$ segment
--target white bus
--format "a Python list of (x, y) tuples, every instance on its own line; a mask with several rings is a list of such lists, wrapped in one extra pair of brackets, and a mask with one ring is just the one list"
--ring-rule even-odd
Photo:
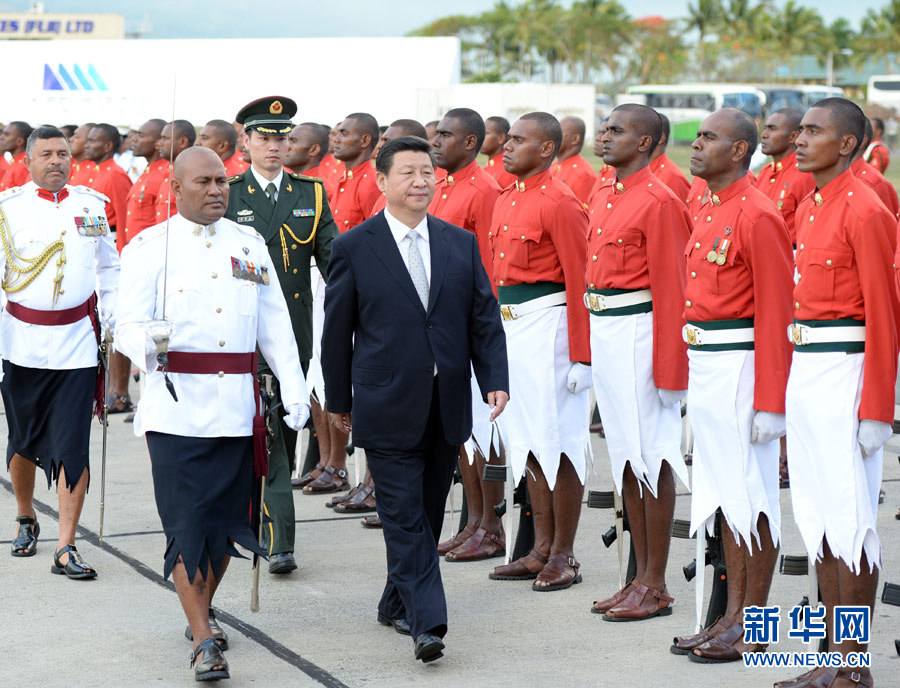
[(869, 78), (867, 89), (867, 102), (870, 104), (876, 104), (889, 109), (900, 109), (900, 75), (874, 75)]
[(762, 120), (767, 100), (765, 92), (752, 85), (744, 84), (696, 83), (675, 85), (642, 85), (627, 87), (627, 93), (618, 97), (617, 102), (636, 102), (650, 106), (669, 118), (671, 125), (670, 141), (689, 142), (695, 140), (700, 123), (707, 115), (723, 107), (730, 107), (742, 110), (758, 121)]
[(766, 93), (767, 103), (765, 110), (767, 115), (779, 109), (786, 108), (792, 108), (804, 113), (817, 101), (830, 97), (844, 97), (844, 92), (842, 88), (811, 84), (759, 84), (759, 88)]

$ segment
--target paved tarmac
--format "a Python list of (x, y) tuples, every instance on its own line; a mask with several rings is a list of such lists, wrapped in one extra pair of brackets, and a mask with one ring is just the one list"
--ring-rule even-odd
[[(375, 623), (376, 607), (386, 574), (382, 533), (361, 528), (359, 517), (339, 516), (323, 506), (328, 496), (305, 496), (295, 491), (298, 571), (284, 577), (261, 573), (260, 612), (249, 611), (251, 572), (248, 560), (234, 560), (215, 599), (219, 618), (230, 637), (231, 686), (314, 686), (386, 688), (404, 685), (465, 687), (485, 685), (502, 687), (579, 685), (633, 688), (680, 685), (693, 687), (764, 686), (802, 672), (790, 669), (750, 669), (737, 665), (700, 665), (668, 652), (673, 636), (694, 632), (693, 585), (685, 582), (680, 568), (693, 559), (694, 540), (672, 540), (668, 586), (676, 601), (673, 615), (640, 623), (612, 624), (588, 612), (592, 600), (611, 594), (617, 586), (616, 551), (604, 548), (599, 536), (612, 524), (612, 511), (584, 508), (576, 546), (585, 582), (566, 591), (543, 594), (532, 592), (530, 582), (493, 582), (486, 575), (497, 562), (441, 563), (451, 621), (445, 658), (427, 665), (414, 661), (411, 640)], [(93, 475), (77, 544), (85, 559), (101, 573), (95, 582), (70, 581), (49, 573), (57, 531), (56, 498), (37, 477), (36, 506), (43, 531), (36, 556), (24, 559), (7, 555), (14, 528), (15, 505), (7, 472), (0, 473), (0, 514), (7, 525), (0, 535), (0, 611), (0, 687), (48, 686), (99, 687), (193, 685), (188, 643), (182, 635), (186, 623), (171, 583), (162, 579), (164, 540), (154, 502), (147, 446), (118, 415), (110, 418), (104, 544), (99, 544), (100, 426), (95, 421), (92, 442)], [(897, 436), (884, 456), (886, 501), (879, 509), (879, 528), (884, 550), (884, 580), (900, 583), (900, 522), (893, 517), (900, 505), (900, 471)], [(900, 637), (900, 608), (878, 604), (873, 622), (872, 668), (879, 686), (900, 686), (900, 660), (894, 650), (894, 637)], [(807, 592), (807, 578), (776, 575), (769, 602), (790, 608)], [(792, 519), (789, 490), (781, 490), (784, 554), (804, 554)], [(588, 489), (612, 489), (604, 440), (594, 436), (595, 472), (589, 479)], [(689, 494), (680, 484), (675, 517), (689, 517)], [(785, 639), (774, 650), (804, 651), (805, 645)]]

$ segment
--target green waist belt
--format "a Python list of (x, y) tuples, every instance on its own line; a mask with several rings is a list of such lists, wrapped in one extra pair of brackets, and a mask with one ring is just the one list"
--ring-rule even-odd
[(501, 305), (512, 305), (524, 303), (541, 297), (565, 291), (565, 283), (541, 282), (525, 284), (498, 287), (498, 300)]

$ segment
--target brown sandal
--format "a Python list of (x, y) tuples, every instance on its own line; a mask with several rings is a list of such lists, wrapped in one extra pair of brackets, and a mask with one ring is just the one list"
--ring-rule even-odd
[[(506, 565), (498, 566), (488, 575), (491, 580), (510, 581), (529, 580), (537, 578), (539, 573), (548, 562), (548, 558), (535, 549), (532, 549), (528, 554)], [(535, 561), (540, 568), (534, 570), (526, 563), (530, 560)]]
[[(672, 613), (671, 605), (675, 600), (664, 591), (661, 591), (651, 588), (641, 583), (637, 583), (630, 594), (616, 606), (608, 610), (604, 616), (606, 621), (623, 622), (645, 620), (659, 616), (666, 616)], [(655, 608), (648, 609), (642, 605), (648, 597), (655, 598)]]
[(713, 638), (728, 627), (729, 623), (720, 615), (712, 625), (696, 634), (689, 636), (673, 638), (673, 643), (669, 650), (674, 654), (683, 655), (691, 654), (692, 650)]
[[(347, 478), (348, 474), (345, 469), (336, 469), (332, 466), (326, 467), (321, 475), (303, 488), (303, 494), (322, 494), (346, 490), (351, 487)], [(334, 483), (334, 477), (339, 478), (339, 482)]]
[[(710, 640), (693, 649), (689, 656), (690, 660), (699, 663), (726, 663), (741, 660), (744, 653), (733, 646), (743, 641), (744, 633), (743, 625), (739, 623), (734, 623)], [(767, 645), (756, 644), (751, 646), (746, 652), (765, 652)]]
[[(319, 462), (313, 469), (299, 478), (291, 480), (291, 485), (293, 489), (301, 489), (318, 478), (325, 469)], [(316, 473), (316, 475), (312, 474)]]
[(335, 504), (333, 508), (336, 513), (368, 513), (376, 511), (374, 493), (374, 489), (367, 485), (360, 485), (353, 497)]
[[(541, 592), (567, 589), (573, 585), (582, 582), (582, 577), (579, 571), (580, 565), (573, 557), (563, 553), (558, 553), (550, 556), (548, 562), (537, 577), (537, 581), (547, 582), (547, 585), (537, 585), (537, 582), (532, 585), (532, 590)], [(568, 571), (569, 567), (574, 571), (571, 575)]]
[(624, 600), (638, 582), (634, 577), (622, 589), (618, 591), (612, 596), (603, 600), (594, 601), (591, 608), (591, 613), (599, 614), (603, 614), (610, 609), (614, 607)]
[(375, 529), (380, 529), (384, 526), (379, 516), (376, 514), (364, 517), (361, 522), (362, 526), (366, 528)]
[(480, 527), (466, 542), (446, 554), (445, 561), (450, 562), (470, 562), (505, 556), (506, 550), (505, 538), (503, 533), (497, 534), (491, 533)]
[(364, 483), (359, 483), (358, 485), (346, 493), (341, 495), (337, 495), (324, 503), (327, 508), (333, 508), (338, 504), (345, 502), (353, 498), (359, 491), (363, 487)]
[(467, 523), (462, 530), (457, 533), (451, 538), (437, 545), (437, 551), (439, 555), (444, 555), (462, 545), (472, 537), (477, 530)]

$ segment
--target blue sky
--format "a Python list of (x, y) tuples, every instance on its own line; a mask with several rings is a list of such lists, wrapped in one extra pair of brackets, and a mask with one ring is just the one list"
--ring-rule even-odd
[[(301, 0), (257, 5), (240, 0), (157, 0), (153, 3), (140, 3), (123, 0), (44, 0), (47, 12), (96, 12), (125, 13), (128, 30), (136, 30), (148, 16), (152, 30), (148, 37), (161, 38), (373, 36), (399, 36), (442, 16), (479, 13), (493, 6), (493, 0), (455, 0), (451, 4), (416, 0), (341, 0), (337, 1)], [(883, 0), (858, 0), (850, 4), (843, 0), (800, 0), (801, 4), (817, 7), (827, 22), (843, 15), (856, 26), (867, 9), (884, 6)], [(632, 16), (660, 15), (670, 18), (685, 16), (688, 0), (632, 0), (624, 2)], [(0, 0), (0, 11), (26, 11), (31, 5), (30, 0)], [(255, 12), (256, 7), (263, 7), (263, 11)]]

